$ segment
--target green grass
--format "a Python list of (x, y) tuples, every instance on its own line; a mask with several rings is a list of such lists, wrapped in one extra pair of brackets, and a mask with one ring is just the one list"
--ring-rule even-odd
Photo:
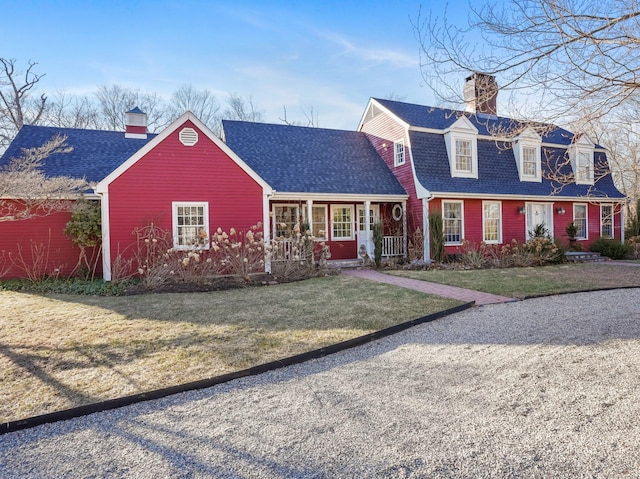
[(0, 421), (7, 421), (219, 375), (326, 346), (451, 307), (461, 303), (404, 289), (344, 276), (331, 276), (280, 285), (201, 293), (172, 293), (125, 296), (97, 296), (0, 291)]
[(571, 292), (591, 289), (636, 286), (640, 287), (640, 267), (628, 266), (618, 263), (573, 263), (540, 267), (470, 270), (391, 271), (390, 274), (466, 288), (519, 299), (531, 296)]

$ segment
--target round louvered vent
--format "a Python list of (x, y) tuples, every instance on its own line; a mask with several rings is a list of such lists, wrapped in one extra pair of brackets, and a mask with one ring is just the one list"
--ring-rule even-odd
[(180, 131), (179, 138), (182, 144), (186, 146), (193, 146), (197, 143), (198, 139), (198, 133), (194, 129), (190, 128), (184, 128)]

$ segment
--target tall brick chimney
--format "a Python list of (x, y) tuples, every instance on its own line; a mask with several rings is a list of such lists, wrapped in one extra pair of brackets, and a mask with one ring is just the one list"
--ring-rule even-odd
[(494, 76), (476, 72), (466, 78), (463, 92), (466, 105), (466, 111), (474, 113), (484, 113), (493, 115), (497, 115), (497, 104), (498, 86)]
[(128, 138), (147, 139), (147, 115), (136, 106), (131, 110), (125, 113), (125, 137)]

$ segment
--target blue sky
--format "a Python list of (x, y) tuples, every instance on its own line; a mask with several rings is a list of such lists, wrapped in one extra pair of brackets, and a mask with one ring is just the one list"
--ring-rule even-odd
[[(68, 93), (91, 94), (101, 85), (119, 84), (168, 97), (183, 83), (211, 90), (222, 104), (230, 92), (252, 97), (258, 109), (263, 111), (266, 121), (278, 123), (286, 105), (289, 120), (303, 120), (302, 108), (314, 107), (321, 127), (355, 129), (369, 97), (387, 97), (392, 94), (411, 102), (433, 105), (433, 97), (421, 81), (418, 47), (409, 19), (416, 19), (421, 4), (424, 13), (443, 14), (444, 2), (403, 0), (387, 1), (198, 1), (184, 0), (150, 1), (0, 1), (2, 15), (0, 34), (0, 56), (17, 59), (23, 67), (29, 59), (38, 62), (37, 72), (46, 73), (38, 90), (51, 94), (61, 89)], [(464, 18), (468, 7), (465, 0), (449, 1), (449, 10)]]

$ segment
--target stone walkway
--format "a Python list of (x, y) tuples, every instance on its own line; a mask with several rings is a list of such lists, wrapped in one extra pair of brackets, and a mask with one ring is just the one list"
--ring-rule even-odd
[(418, 280), (385, 274), (369, 269), (342, 269), (341, 273), (347, 275), (402, 287), (426, 293), (445, 297), (467, 302), (475, 301), (476, 305), (481, 305), (501, 303), (517, 301), (516, 299), (483, 292)]

